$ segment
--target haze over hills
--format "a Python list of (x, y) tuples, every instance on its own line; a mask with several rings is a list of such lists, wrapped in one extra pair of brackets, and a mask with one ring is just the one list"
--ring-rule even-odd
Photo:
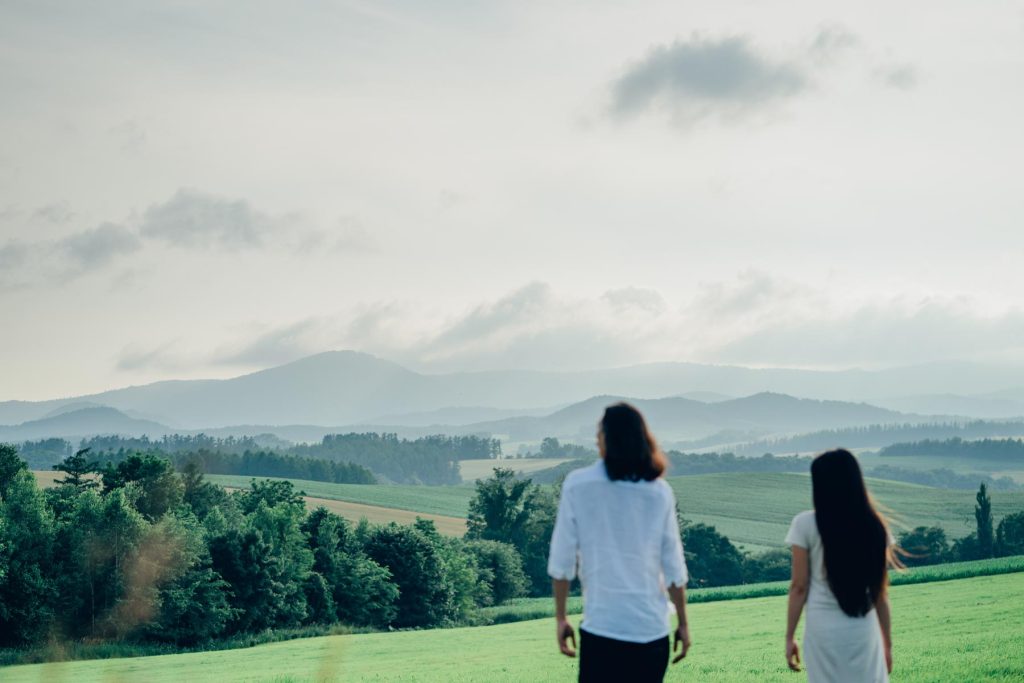
[(20, 441), (53, 437), (76, 438), (109, 434), (158, 437), (172, 433), (205, 433), (210, 436), (255, 436), (269, 433), (290, 441), (319, 441), (325, 434), (356, 432), (395, 432), (410, 438), (439, 433), (454, 435), (490, 435), (513, 441), (538, 441), (548, 436), (586, 442), (592, 440), (598, 419), (604, 407), (619, 400), (630, 400), (644, 412), (652, 427), (662, 440), (693, 439), (728, 433), (743, 433), (760, 436), (829, 428), (878, 424), (931, 421), (938, 418), (901, 413), (865, 404), (804, 399), (773, 393), (760, 393), (748, 397), (710, 403), (677, 397), (661, 399), (629, 399), (617, 396), (596, 396), (544, 415), (522, 415), (466, 424), (385, 424), (312, 425), (308, 424), (274, 425), (238, 425), (192, 430), (180, 430), (149, 420), (133, 418), (114, 408), (86, 406), (13, 426), (0, 426), (0, 440)]
[(53, 437), (73, 439), (100, 434), (111, 434), (131, 436), (148, 435), (152, 437), (158, 437), (175, 432), (171, 428), (153, 421), (134, 418), (114, 408), (103, 406), (86, 406), (55, 414), (38, 420), (28, 421), (18, 425), (0, 426), (0, 441), (18, 442)]
[[(823, 399), (860, 402), (866, 397), (901, 402), (902, 409), (925, 414), (910, 397), (953, 392), (964, 398), (960, 405), (977, 408), (963, 413), (981, 417), (1006, 417), (1007, 403), (970, 398), (967, 393), (1015, 392), (1024, 382), (1024, 370), (964, 363), (933, 364), (876, 371), (851, 370), (831, 371), (750, 368), (679, 363), (661, 363), (579, 372), (504, 371), (438, 374), (419, 373), (363, 353), (340, 351), (318, 354), (288, 364), (226, 380), (167, 381), (76, 397), (37, 402), (11, 401), (0, 403), (0, 424), (16, 424), (39, 419), (67, 405), (84, 402), (112, 407), (134, 416), (145, 416), (176, 429), (207, 429), (232, 425), (305, 425), (386, 424), (395, 422), (394, 416), (427, 413), (409, 421), (433, 422), (428, 413), (436, 410), (439, 425), (461, 410), (460, 424), (493, 410), (492, 419), (506, 411), (534, 412), (603, 395), (653, 399), (668, 396), (747, 396), (766, 391)], [(984, 414), (985, 406), (999, 405), (999, 415)]]

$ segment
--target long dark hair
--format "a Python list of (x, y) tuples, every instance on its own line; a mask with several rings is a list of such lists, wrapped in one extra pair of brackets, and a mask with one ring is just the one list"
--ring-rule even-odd
[(634, 406), (622, 402), (606, 407), (600, 425), (600, 443), (606, 471), (610, 480), (651, 481), (661, 476), (667, 468), (667, 460), (651, 434), (641, 413)]
[(853, 617), (867, 615), (888, 584), (888, 566), (893, 563), (887, 526), (882, 516), (878, 513), (868, 492), (857, 459), (846, 449), (827, 451), (816, 457), (811, 466), (813, 498), (817, 526), (823, 543), (825, 568), (829, 585), (844, 613)]

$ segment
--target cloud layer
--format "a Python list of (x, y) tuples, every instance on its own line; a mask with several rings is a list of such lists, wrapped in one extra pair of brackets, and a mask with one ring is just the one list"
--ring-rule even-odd
[[(197, 363), (251, 368), (275, 365), (328, 349), (354, 349), (369, 352), (420, 369), (439, 371), (509, 369), (585, 369), (670, 360), (762, 366), (826, 367), (874, 367), (953, 359), (980, 359), (1024, 362), (1024, 312), (1013, 309), (994, 315), (980, 315), (968, 300), (931, 298), (919, 300), (895, 297), (843, 305), (831, 300), (813, 286), (755, 271), (744, 271), (731, 280), (707, 284), (681, 305), (670, 305), (658, 291), (640, 288), (613, 289), (593, 298), (563, 297), (545, 283), (535, 282), (438, 323), (424, 305), (389, 303), (337, 315), (299, 320), (286, 325), (258, 327), (249, 338), (215, 352), (178, 358), (183, 367)], [(169, 356), (131, 349), (122, 356), (122, 366), (136, 367), (142, 359), (166, 368)]]

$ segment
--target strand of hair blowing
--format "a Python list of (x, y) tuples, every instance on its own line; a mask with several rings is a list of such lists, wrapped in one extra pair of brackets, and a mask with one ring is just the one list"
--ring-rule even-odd
[(887, 582), (888, 548), (888, 532), (883, 519), (874, 508), (867, 491), (857, 459), (847, 450), (840, 449), (824, 453), (816, 458), (811, 465), (813, 497), (816, 521), (824, 549), (824, 561), (828, 583), (843, 612), (852, 617), (864, 616), (871, 610)]

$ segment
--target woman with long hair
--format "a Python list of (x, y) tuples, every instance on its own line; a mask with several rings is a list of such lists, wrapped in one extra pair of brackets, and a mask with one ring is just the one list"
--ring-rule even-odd
[(812, 461), (811, 474), (814, 510), (799, 513), (793, 520), (785, 541), (792, 548), (792, 577), (789, 595), (786, 637), (786, 659), (790, 668), (799, 671), (801, 660), (795, 633), (801, 614), (806, 606), (803, 660), (810, 683), (829, 682), (883, 683), (888, 681), (892, 666), (890, 605), (888, 595), (888, 568), (899, 564), (893, 556), (891, 539), (885, 521), (876, 509), (868, 492), (857, 460), (849, 451), (840, 449), (823, 453)]
[(672, 663), (682, 660), (690, 645), (685, 606), (686, 570), (672, 489), (662, 478), (668, 463), (649, 431), (641, 414), (631, 405), (620, 403), (607, 407), (599, 426), (598, 443), (601, 461), (568, 474), (564, 482), (550, 550), (548, 573), (552, 577), (556, 611), (556, 636), (561, 653), (575, 658), (576, 636), (566, 616), (566, 602), (571, 580), (578, 576), (583, 590), (584, 614), (581, 628), (579, 681), (628, 681), (642, 683), (663, 681), (669, 658), (669, 596), (674, 604), (678, 619), (673, 648), (677, 653)]

